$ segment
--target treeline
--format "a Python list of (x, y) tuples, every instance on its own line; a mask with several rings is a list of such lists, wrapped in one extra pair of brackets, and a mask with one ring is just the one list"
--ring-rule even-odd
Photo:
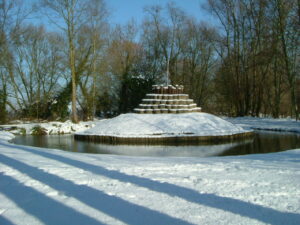
[[(11, 119), (32, 119), (63, 120), (71, 117), (74, 122), (80, 119), (91, 119), (95, 116), (103, 116), (107, 117), (131, 111), (151, 88), (152, 84), (172, 83), (184, 85), (186, 91), (204, 111), (231, 116), (257, 116), (266, 115), (275, 117), (286, 116), (299, 117), (300, 107), (299, 43), (300, 39), (300, 4), (298, 0), (209, 0), (202, 7), (216, 19), (214, 24), (200, 22), (173, 4), (161, 6), (150, 6), (145, 9), (145, 15), (140, 25), (133, 21), (125, 25), (112, 26), (107, 20), (108, 14), (104, 0), (41, 0), (34, 6), (25, 5), (25, 1), (13, 0), (0, 0), (0, 122), (4, 123)], [(48, 22), (48, 27), (37, 25), (38, 18)]]

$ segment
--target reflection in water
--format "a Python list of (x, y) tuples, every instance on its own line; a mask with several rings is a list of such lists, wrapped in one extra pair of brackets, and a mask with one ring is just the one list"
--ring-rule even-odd
[(206, 157), (213, 156), (221, 154), (227, 150), (239, 145), (239, 143), (229, 143), (227, 144), (214, 145), (194, 146), (149, 146), (125, 145), (119, 146), (121, 145), (101, 145), (101, 153), (121, 155), (142, 156), (149, 156), (172, 157)]
[(270, 132), (257, 132), (253, 138), (247, 140), (232, 142), (224, 144), (212, 145), (182, 146), (168, 146), (118, 145), (99, 144), (74, 140), (73, 136), (69, 135), (33, 136), (18, 136), (13, 141), (14, 143), (19, 144), (40, 147), (60, 149), (68, 151), (89, 153), (110, 154), (120, 155), (139, 156), (173, 157), (203, 157), (216, 156), (239, 155), (261, 153), (265, 153), (283, 151), (291, 149), (300, 148), (300, 135), (288, 133)]
[(220, 156), (236, 155), (255, 154), (259, 154), (275, 152), (284, 151), (297, 148), (300, 148), (300, 136), (299, 134), (287, 133), (273, 132), (259, 131), (261, 132), (256, 132), (252, 143), (251, 144), (247, 144), (241, 145), (237, 147), (234, 147), (224, 153), (219, 155)]

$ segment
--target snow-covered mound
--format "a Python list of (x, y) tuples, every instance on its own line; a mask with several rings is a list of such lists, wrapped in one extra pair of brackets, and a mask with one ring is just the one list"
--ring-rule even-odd
[(249, 131), (213, 115), (206, 113), (195, 113), (173, 114), (140, 114), (130, 113), (128, 114), (123, 114), (112, 119), (101, 121), (92, 128), (81, 132), (77, 132), (76, 135), (110, 136), (117, 137), (163, 137), (186, 136), (223, 136), (239, 134), (249, 132)]

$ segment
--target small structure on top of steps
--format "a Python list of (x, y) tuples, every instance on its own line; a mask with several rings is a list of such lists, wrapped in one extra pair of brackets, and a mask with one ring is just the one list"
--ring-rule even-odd
[(160, 85), (153, 85), (152, 88), (153, 92), (147, 95), (142, 101), (138, 108), (134, 109), (134, 113), (147, 114), (172, 113), (180, 113), (197, 112), (201, 112), (201, 108), (197, 106), (192, 99), (190, 99), (188, 94), (183, 94), (184, 87), (181, 85), (174, 85), (176, 86), (170, 85), (166, 86)]

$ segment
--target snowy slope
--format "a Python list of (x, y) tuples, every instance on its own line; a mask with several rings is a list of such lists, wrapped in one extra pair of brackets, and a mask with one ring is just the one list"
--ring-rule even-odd
[(176, 136), (217, 136), (237, 134), (249, 131), (213, 115), (205, 113), (196, 113), (174, 114), (139, 114), (130, 113), (126, 114), (123, 114), (112, 119), (101, 121), (96, 123), (95, 127), (81, 132), (77, 132), (76, 134), (85, 135), (97, 135), (125, 137), (146, 137), (153, 136), (158, 137), (157, 134), (161, 137)]
[[(272, 154), (242, 156), (238, 157), (184, 158), (160, 158), (124, 157), (108, 155), (78, 154), (56, 150), (12, 145), (3, 140), (0, 143), (0, 225), (39, 225), (43, 224), (56, 225), (130, 224), (134, 225), (149, 224), (161, 224), (165, 225), (184, 224), (195, 224), (208, 225), (229, 224), (258, 225), (262, 224), (285, 225), (299, 224), (300, 220), (300, 149), (296, 150)], [(2, 137), (7, 138), (5, 133), (1, 132)]]

